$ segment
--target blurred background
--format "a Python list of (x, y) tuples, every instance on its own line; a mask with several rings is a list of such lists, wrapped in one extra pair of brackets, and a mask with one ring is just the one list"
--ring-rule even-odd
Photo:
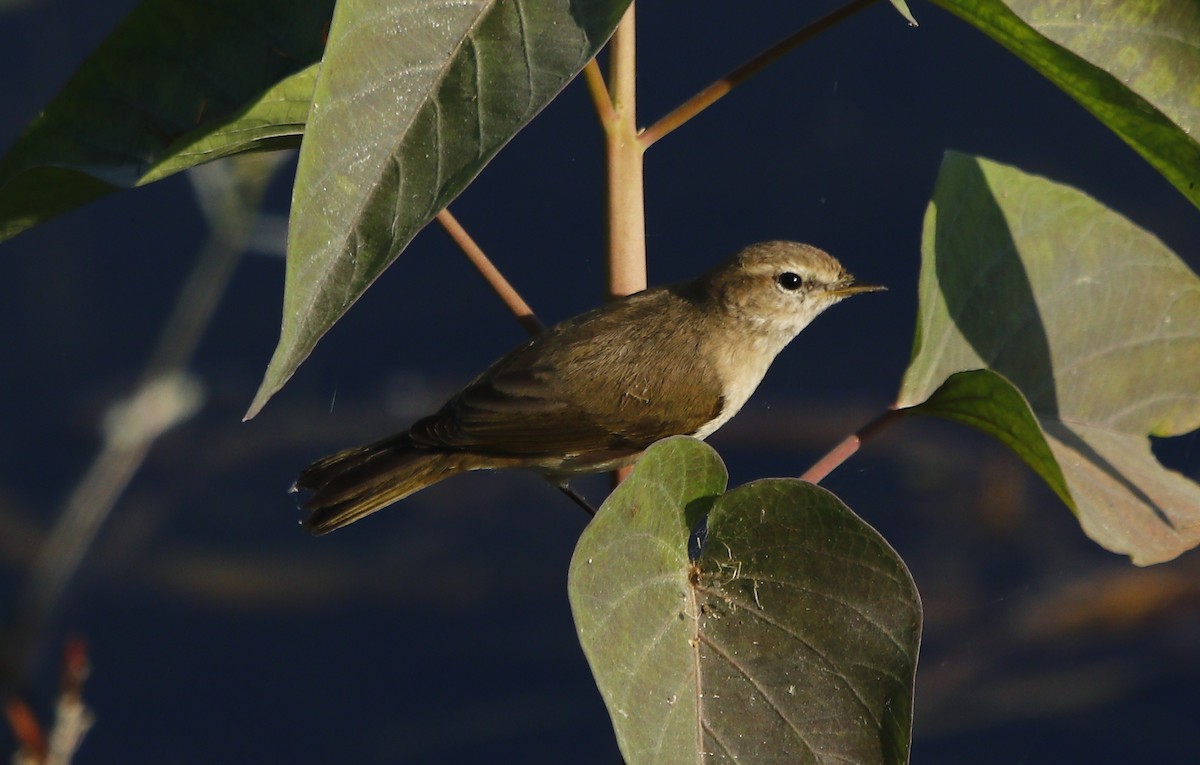
[[(113, 510), (37, 642), (25, 691), (43, 719), (52, 711), (61, 648), (72, 635), (85, 638), (93, 670), (83, 693), (98, 718), (76, 762), (600, 763), (619, 762), (607, 716), (575, 638), (565, 590), (567, 564), (586, 517), (538, 478), (520, 474), (464, 475), (327, 538), (308, 538), (288, 489), (299, 468), (325, 452), (399, 430), (525, 337), (440, 228), (428, 228), (326, 338), (292, 381), (254, 421), (240, 422), (278, 336), (284, 237), (294, 163), (290, 158), (269, 188), (251, 249), (240, 261), (188, 369), (203, 389), (197, 413), (162, 437)], [(824, 315), (783, 354), (743, 413), (710, 440), (727, 461), (733, 485), (764, 476), (796, 474), (893, 400), (911, 347), (922, 217), (945, 149), (975, 153), (1077, 186), (1159, 236), (1195, 269), (1200, 265), (1200, 216), (1168, 183), (1068, 98), (986, 38), (933, 6), (914, 1), (915, 30), (883, 2), (785, 58), (649, 151), (646, 163), (650, 281), (687, 278), (751, 241), (796, 238), (828, 249), (865, 281), (886, 283), (891, 291), (849, 302)], [(889, 539), (913, 570), (927, 609), (912, 756), (915, 763), (1196, 762), (1191, 726), (1200, 707), (1200, 558), (1195, 553), (1144, 571), (1086, 541), (1070, 513), (1022, 463), (988, 438), (946, 423), (910, 421), (894, 427), (831, 476), (825, 484)], [(41, 543), (98, 452), (106, 412), (133, 392), (209, 232), (192, 182), (183, 175), (91, 204), (0, 244), (0, 612), (9, 626)], [(603, 292), (603, 140), (582, 82), (576, 82), (505, 149), (451, 209), (548, 324), (597, 304)], [(639, 7), (640, 123), (648, 124), (710, 81), (837, 3), (746, 3), (674, 0)], [(0, 0), (0, 71), (10, 72), (0, 119), (0, 147), (6, 148), (135, 2), (128, 0)], [(1195, 434), (1155, 446), (1167, 465), (1200, 478), (1200, 443)], [(600, 477), (580, 487), (599, 501), (607, 484)], [(16, 747), (9, 730), (0, 727), (0, 754)]]

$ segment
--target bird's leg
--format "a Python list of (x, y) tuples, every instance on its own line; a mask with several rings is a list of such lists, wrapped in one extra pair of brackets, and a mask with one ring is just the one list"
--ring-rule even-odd
[(571, 487), (566, 480), (560, 481), (549, 481), (580, 507), (590, 516), (596, 515), (596, 510), (583, 495)]

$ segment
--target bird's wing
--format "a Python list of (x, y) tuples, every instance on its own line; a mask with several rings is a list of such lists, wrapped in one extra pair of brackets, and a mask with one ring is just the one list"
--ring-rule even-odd
[[(644, 299), (624, 302), (621, 314), (591, 312), (554, 327), (501, 359), (436, 413), (416, 423), (409, 431), (414, 442), (427, 447), (472, 451), (500, 456), (547, 457), (595, 454), (595, 460), (640, 452), (656, 440), (670, 435), (691, 434), (719, 415), (723, 406), (720, 384), (695, 347), (677, 347), (684, 342), (697, 344), (692, 334), (662, 324), (661, 302), (674, 296), (643, 293)], [(619, 343), (604, 330), (622, 326)]]

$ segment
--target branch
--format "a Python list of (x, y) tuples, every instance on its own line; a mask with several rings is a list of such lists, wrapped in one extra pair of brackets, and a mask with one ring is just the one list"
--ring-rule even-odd
[(893, 408), (889, 408), (857, 431), (842, 441), (799, 477), (800, 479), (816, 484), (820, 482), (856, 452), (862, 443), (878, 434), (903, 416), (903, 411)]
[(646, 251), (643, 170), (643, 148), (638, 139), (636, 123), (636, 63), (635, 4), (631, 3), (610, 42), (610, 85), (614, 114), (613, 122), (606, 132), (608, 183), (608, 297), (619, 297), (646, 289)]
[(641, 133), (639, 141), (643, 149), (648, 148), (660, 139), (682, 125), (739, 85), (790, 51), (876, 2), (878, 0), (853, 0), (845, 5), (808, 25), (764, 51), (733, 71), (714, 82)]
[(616, 120), (613, 104), (596, 58), (594, 57), (585, 65), (584, 70), (585, 79), (596, 110), (601, 123), (605, 130), (609, 130)]
[(530, 335), (536, 335), (544, 329), (544, 325), (536, 316), (530, 307), (494, 265), (478, 245), (446, 208), (437, 214), (437, 219), (453, 240), (466, 255), (495, 293), (513, 314)]
[[(636, 56), (635, 3), (631, 3), (610, 42), (610, 95), (613, 106), (612, 121), (606, 126), (608, 213), (608, 294), (611, 299), (643, 290), (647, 287), (645, 219), (643, 171), (644, 148), (638, 138), (636, 119)], [(631, 472), (628, 467), (613, 472), (614, 487)]]

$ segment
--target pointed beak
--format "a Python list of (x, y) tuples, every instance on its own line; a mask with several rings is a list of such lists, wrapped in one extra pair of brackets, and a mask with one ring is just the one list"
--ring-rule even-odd
[(861, 293), (881, 291), (886, 291), (887, 287), (880, 285), (859, 284), (853, 283), (848, 283), (831, 287), (826, 291), (830, 295), (841, 298)]

